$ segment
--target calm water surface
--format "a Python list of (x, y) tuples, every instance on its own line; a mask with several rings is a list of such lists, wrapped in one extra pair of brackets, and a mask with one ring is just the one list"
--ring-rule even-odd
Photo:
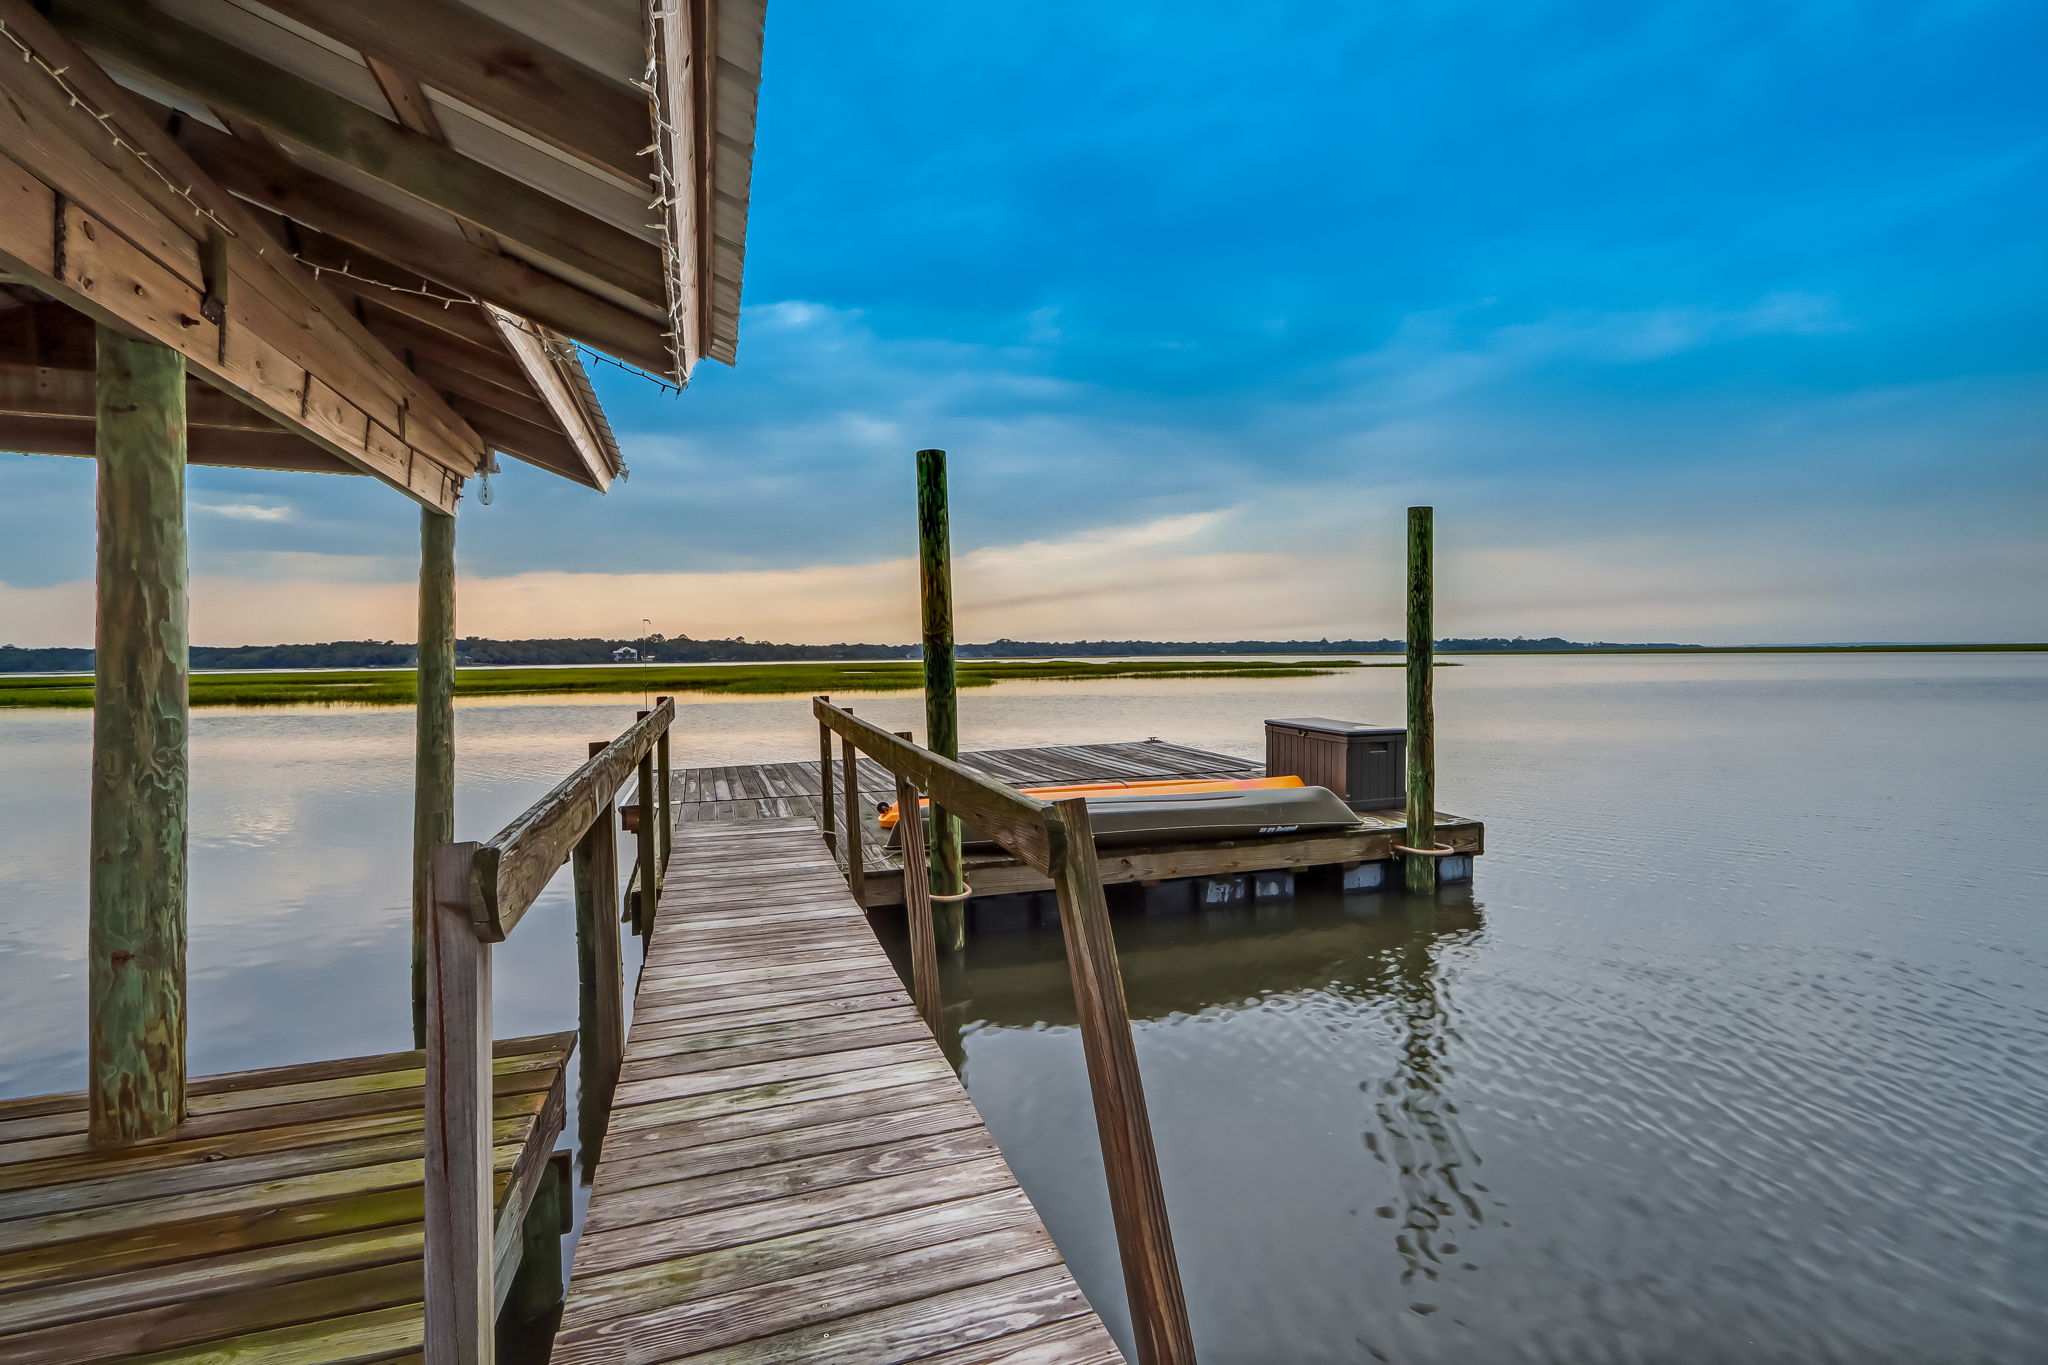
[[(1121, 922), (1124, 967), (1203, 1362), (2022, 1362), (2048, 1358), (2048, 876), (2048, 657), (1955, 655), (1474, 659), (1439, 676), (1442, 802), (1488, 824), (1476, 885), (1441, 898), (1303, 896), (1280, 910)], [(410, 713), (334, 709), (194, 713), (192, 1065), (208, 1071), (406, 1047)], [(971, 1091), (1085, 1286), (1121, 1331), (1121, 1289), (1058, 940), (1016, 935), (980, 940), (949, 982)], [(0, 1096), (77, 1088), (83, 1071), (86, 713), (0, 713)], [(1321, 680), (1007, 684), (965, 695), (964, 731), (973, 746), (1163, 737), (1256, 757), (1263, 717), (1312, 713), (1399, 723), (1398, 669)], [(461, 832), (487, 834), (632, 718), (633, 700), (468, 702), (459, 713)], [(505, 1034), (571, 1026), (575, 973), (567, 894), (557, 886), (497, 957), (497, 1026)], [(801, 699), (699, 701), (681, 707), (678, 763), (804, 758), (816, 747)], [(860, 712), (895, 729), (918, 722), (915, 697), (862, 698)]]

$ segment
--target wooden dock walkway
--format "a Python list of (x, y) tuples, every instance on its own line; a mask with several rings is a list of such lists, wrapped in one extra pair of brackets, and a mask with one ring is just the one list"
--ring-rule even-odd
[(1106, 1365), (1124, 1359), (1079, 1289), (895, 973), (810, 818), (758, 812), (750, 821), (681, 823), (658, 909), (554, 1359), (561, 1363), (780, 1362)]
[[(165, 1138), (110, 1150), (88, 1147), (83, 1093), (0, 1101), (0, 1361), (8, 1365), (60, 1365), (89, 1361), (288, 1361), (295, 1365), (416, 1358), (422, 1344), (422, 1052), (416, 1051), (194, 1078), (186, 1121)], [(573, 1033), (503, 1041), (495, 1047), (496, 1250), (508, 1269), (521, 1250), (521, 1222), (564, 1123), (564, 1073)]]

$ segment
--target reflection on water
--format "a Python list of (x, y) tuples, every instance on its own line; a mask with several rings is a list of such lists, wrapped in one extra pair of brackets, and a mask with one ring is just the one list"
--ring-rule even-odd
[[(1452, 892), (1434, 908), (1401, 897), (1316, 894), (1223, 918), (1118, 916), (1140, 1057), (1203, 1365), (1317, 1362), (2031, 1363), (2048, 1337), (2048, 919), (2048, 656), (1473, 658), (1437, 678), (1443, 803), (1488, 823), (1475, 894)], [(404, 711), (195, 712), (191, 1018), (194, 1067), (214, 1071), (407, 1046), (411, 717)], [(1097, 1306), (1120, 1318), (1121, 1286), (1062, 954), (1049, 934), (985, 939), (947, 975), (949, 1036), (976, 1102)], [(0, 713), (0, 1097), (76, 1087), (84, 1069), (84, 845), (89, 715)], [(1129, 740), (1152, 734), (1255, 757), (1267, 715), (1401, 716), (1398, 669), (1318, 679), (1003, 685), (961, 698), (969, 745)], [(458, 711), (458, 831), (488, 835), (633, 718), (638, 698), (465, 702)], [(504, 1035), (571, 1028), (577, 1017), (572, 915), (564, 876), (496, 953), (495, 1012)], [(800, 698), (686, 699), (678, 714), (679, 763), (753, 762), (814, 756), (816, 735)], [(919, 700), (900, 694), (859, 699), (861, 713), (890, 729), (921, 727)]]
[(1392, 1072), (1377, 1084), (1361, 1082), (1361, 1089), (1376, 1091), (1375, 1112), (1379, 1127), (1364, 1134), (1366, 1150), (1397, 1173), (1400, 1200), (1376, 1211), (1400, 1226), (1394, 1242), (1404, 1262), (1403, 1283), (1436, 1279), (1446, 1258), (1458, 1255), (1457, 1219), (1476, 1227), (1484, 1218), (1474, 1195), (1486, 1192), (1475, 1180), (1479, 1161), (1460, 1128), (1455, 1104), (1443, 1092), (1455, 1065), (1449, 1051), (1456, 1035), (1445, 995), (1448, 987), (1438, 979), (1434, 946), (1441, 911), (1418, 897), (1385, 912), (1400, 925), (1401, 938), (1385, 988), (1398, 1033)]

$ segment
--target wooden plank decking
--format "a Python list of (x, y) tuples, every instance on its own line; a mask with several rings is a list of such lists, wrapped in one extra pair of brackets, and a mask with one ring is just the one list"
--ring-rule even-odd
[(848, 892), (844, 878), (809, 819), (764, 815), (744, 823), (682, 823), (655, 924), (554, 1360), (564, 1363), (767, 1362), (1040, 1362), (1085, 1365), (1123, 1360), (1074, 1281)]
[[(0, 1363), (22, 1365), (93, 1361), (288, 1361), (295, 1365), (402, 1358), (422, 1347), (422, 1053), (414, 1051), (197, 1078), (191, 1083), (187, 1121), (164, 1139), (107, 1151), (87, 1146), (85, 1096), (72, 1094), (0, 1102)], [(573, 1033), (504, 1041), (496, 1045), (496, 1150), (501, 1264), (517, 1258), (522, 1217), (564, 1121), (564, 1073)]]
[[(1403, 810), (1361, 811), (1359, 830), (1104, 850), (1102, 878), (1110, 884), (1386, 860), (1406, 834)], [(1046, 746), (962, 753), (960, 762), (1016, 787), (1114, 780), (1261, 777), (1264, 765), (1247, 759), (1155, 739), (1134, 742)], [(690, 768), (678, 772), (677, 817), (680, 824), (732, 824), (799, 817), (814, 825), (818, 822), (819, 772), (816, 761)], [(894, 780), (864, 755), (859, 760), (862, 823), (863, 903), (870, 908), (902, 904), (899, 859), (877, 822), (877, 805), (894, 800)], [(1047, 890), (1051, 883), (1003, 852), (968, 852), (969, 882), (983, 895)], [(1483, 852), (1483, 826), (1477, 820), (1438, 811), (1438, 841), (1468, 854)]]

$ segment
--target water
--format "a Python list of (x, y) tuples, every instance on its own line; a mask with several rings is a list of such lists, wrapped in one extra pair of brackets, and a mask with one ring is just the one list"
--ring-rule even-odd
[[(1476, 884), (1427, 906), (1400, 896), (1302, 897), (1283, 912), (1121, 923), (1126, 972), (1184, 1274), (1203, 1362), (2030, 1361), (2048, 1340), (2048, 1150), (2048, 877), (2048, 657), (1866, 655), (1472, 659), (1439, 675), (1442, 804), (1488, 823)], [(381, 709), (195, 713), (192, 1064), (206, 1071), (406, 1047), (410, 715)], [(1120, 1283), (1058, 941), (1022, 936), (982, 940), (949, 982), (972, 1094), (1096, 1304), (1120, 1323)], [(77, 1087), (83, 1066), (84, 816), (88, 719), (82, 712), (0, 713), (0, 1096)], [(1265, 715), (1399, 719), (1397, 669), (1322, 679), (1003, 685), (963, 697), (964, 730), (975, 746), (1164, 737), (1254, 757)], [(461, 832), (487, 833), (630, 719), (635, 700), (521, 701), (466, 703), (459, 714)], [(573, 1024), (574, 968), (567, 896), (557, 886), (499, 952), (496, 1009), (505, 1034)], [(689, 701), (680, 710), (677, 763), (766, 761), (814, 755), (816, 737), (800, 699)], [(860, 713), (897, 729), (917, 723), (914, 696), (859, 698)]]

